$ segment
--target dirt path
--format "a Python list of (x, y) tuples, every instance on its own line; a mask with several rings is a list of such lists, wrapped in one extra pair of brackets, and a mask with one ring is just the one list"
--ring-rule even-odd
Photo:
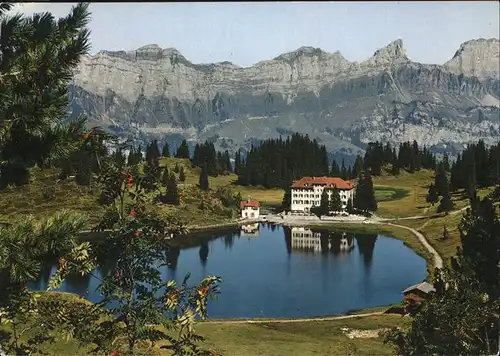
[(256, 324), (279, 323), (285, 323), (304, 322), (327, 321), (350, 319), (364, 317), (382, 315), (384, 312), (373, 312), (371, 313), (358, 314), (335, 316), (328, 317), (306, 318), (299, 318), (287, 319), (283, 318), (271, 319), (251, 319), (229, 320), (207, 320), (203, 323), (217, 324), (221, 324), (225, 325), (230, 324)]
[(418, 238), (420, 242), (427, 250), (427, 251), (433, 255), (434, 262), (434, 266), (440, 269), (443, 267), (443, 260), (441, 256), (439, 254), (430, 244), (424, 235), (415, 229), (407, 226), (390, 223), (387, 223), (387, 225), (405, 229), (411, 232)]

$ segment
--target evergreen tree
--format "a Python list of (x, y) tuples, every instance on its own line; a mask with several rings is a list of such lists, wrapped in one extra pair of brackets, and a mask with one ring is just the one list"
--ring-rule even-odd
[(166, 165), (163, 169), (162, 180), (162, 186), (167, 187), (170, 177), (170, 172), (169, 174), (168, 168)]
[(165, 141), (165, 142), (162, 149), (162, 157), (170, 157), (170, 154), (168, 142)]
[(442, 159), (443, 166), (446, 172), (449, 172), (450, 170), (449, 156), (447, 152), (446, 151), (443, 155), (443, 161)]
[(186, 139), (181, 142), (181, 145), (179, 146), (175, 155), (176, 158), (183, 158), (188, 159), (190, 158), (189, 149)]
[(438, 195), (443, 196), (445, 191), (448, 190), (449, 192), (449, 187), (446, 172), (444, 168), (444, 166), (442, 162), (441, 162), (437, 164), (435, 172), (435, 178), (434, 185)]
[(208, 191), (209, 189), (209, 182), (207, 173), (205, 168), (204, 166), (201, 170), (199, 180), (199, 186), (201, 190)]
[(71, 12), (68, 16), (58, 19), (49, 14), (37, 14), (27, 17), (20, 15), (11, 16), (2, 12), (11, 5), (7, 3), (2, 3), (0, 54), (1, 67), (0, 74), (0, 187), (10, 184), (22, 185), (29, 183), (29, 168), (36, 164), (41, 167), (48, 166), (51, 162), (66, 158), (68, 154), (78, 149), (85, 134), (85, 120), (80, 118), (67, 124), (68, 86), (81, 57), (90, 51), (89, 31), (86, 27), (90, 18), (89, 3), (81, 3), (72, 8)]
[(357, 155), (352, 170), (350, 179), (355, 178), (356, 178), (360, 176), (362, 168), (363, 168), (363, 158), (359, 155)]
[(157, 140), (154, 140), (150, 142), (151, 143), (147, 146), (146, 153), (146, 162), (151, 165), (157, 165), (157, 163), (160, 157), (160, 152), (159, 152)]
[(430, 184), (428, 192), (426, 199), (427, 202), (433, 205), (438, 202), (439, 202), (439, 196), (435, 187), (434, 184)]
[(131, 147), (128, 154), (127, 159), (127, 165), (131, 166), (137, 164), (138, 162), (136, 160), (136, 155), (133, 147)]
[(304, 176), (325, 176), (329, 174), (328, 155), (325, 147), (321, 145), (315, 140), (311, 140), (307, 135), (295, 134), (285, 140), (281, 138), (266, 140), (260, 143), (259, 146), (252, 146), (246, 156), (245, 162), (241, 167), (238, 177), (238, 184), (245, 185), (266, 185), (270, 187), (278, 187), (285, 188), (290, 181)]
[(350, 198), (347, 203), (347, 205), (346, 210), (348, 214), (353, 214), (355, 212), (352, 200)]
[(184, 182), (185, 180), (186, 179), (184, 170), (183, 166), (180, 167), (179, 176), (179, 181)]
[(438, 207), (437, 210), (438, 213), (451, 211), (453, 208), (453, 204), (448, 184), (446, 184), (445, 188), (442, 195), (442, 198)]
[(349, 179), (348, 174), (347, 168), (346, 168), (344, 159), (342, 159), (341, 168), (340, 177), (345, 180), (348, 179)]
[(396, 176), (400, 174), (400, 168), (398, 160), (394, 160), (394, 161), (391, 168), (391, 175), (392, 175)]
[(78, 162), (76, 165), (75, 181), (78, 185), (87, 186), (91, 185), (91, 179), (92, 173), (90, 167), (90, 155), (85, 151), (80, 151), (77, 156), (78, 158)]
[(179, 196), (176, 178), (174, 173), (171, 173), (169, 177), (168, 183), (166, 187), (166, 193), (165, 198), (166, 202), (170, 204), (177, 205), (179, 204)]
[(338, 212), (342, 211), (342, 202), (340, 196), (339, 190), (335, 187), (331, 190), (331, 194), (329, 204), (329, 211), (334, 212)]
[(315, 206), (311, 208), (311, 212), (319, 217), (330, 214), (329, 213), (329, 206), (328, 189), (324, 188), (323, 193), (322, 192), (320, 204), (319, 206)]
[(122, 168), (125, 166), (126, 160), (126, 159), (121, 149), (122, 148), (117, 148), (114, 153), (113, 156), (113, 161), (116, 166), (120, 168)]
[(287, 188), (285, 188), (284, 194), (281, 205), (282, 209), (288, 212), (291, 206), (291, 188), (289, 187)]
[(476, 168), (473, 156), (471, 159), (471, 163), (467, 171), (467, 194), (469, 199), (472, 200), (476, 198), (477, 192)]
[(241, 159), (241, 155), (239, 151), (239, 149), (235, 154), (234, 172), (237, 175), (239, 175), (241, 171), (241, 167), (242, 163)]
[(332, 162), (330, 170), (330, 176), (333, 177), (340, 177), (341, 171), (335, 159), (333, 159)]
[(180, 171), (180, 167), (178, 163), (176, 163), (174, 167), (174, 172), (178, 174)]
[(355, 191), (354, 200), (353, 204), (356, 209), (365, 212), (375, 212), (377, 209), (377, 203), (375, 199), (372, 179), (369, 171), (363, 170), (358, 180), (358, 184)]

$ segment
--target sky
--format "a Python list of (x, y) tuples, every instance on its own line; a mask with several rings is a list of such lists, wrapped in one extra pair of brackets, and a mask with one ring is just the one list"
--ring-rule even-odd
[[(163, 48), (175, 47), (192, 63), (209, 63), (227, 61), (245, 67), (306, 46), (318, 47), (327, 52), (340, 51), (348, 61), (365, 61), (378, 49), (397, 39), (402, 39), (408, 58), (419, 63), (442, 64), (451, 58), (463, 42), (473, 39), (499, 37), (500, 3), (493, 1), (450, 2), (304, 2), (172, 3), (93, 3), (89, 6), (92, 13), (91, 29), (92, 53), (96, 53), (100, 50), (132, 50), (147, 44), (157, 44)], [(35, 12), (51, 11), (55, 16), (65, 16), (73, 5), (66, 3), (25, 3), (16, 6), (16, 11), (29, 15)]]

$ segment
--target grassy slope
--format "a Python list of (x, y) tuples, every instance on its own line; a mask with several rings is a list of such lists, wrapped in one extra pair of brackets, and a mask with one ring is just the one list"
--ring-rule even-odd
[[(379, 177), (373, 177), (374, 184), (378, 187), (388, 187), (395, 190), (406, 190), (409, 194), (399, 199), (387, 201), (379, 201), (377, 214), (382, 217), (389, 218), (400, 218), (412, 216), (423, 216), (423, 219), (413, 220), (397, 220), (396, 223), (414, 228), (418, 230), (424, 234), (431, 244), (444, 259), (455, 254), (456, 248), (460, 244), (459, 237), (458, 225), (463, 214), (461, 213), (447, 216), (443, 214), (437, 215), (437, 204), (432, 206), (426, 202), (426, 198), (429, 184), (434, 181), (434, 172), (429, 170), (422, 170), (411, 174), (403, 171), (399, 176), (394, 177), (384, 173)], [(460, 209), (466, 207), (469, 203), (464, 191), (452, 192), (452, 198), (454, 205), (454, 209)], [(483, 188), (478, 190), (478, 195), (482, 197), (492, 191), (492, 188)], [(445, 225), (450, 233), (450, 238), (446, 240), (442, 239), (443, 225)]]
[(391, 348), (383, 344), (381, 338), (359, 338), (349, 339), (340, 329), (344, 327), (360, 330), (372, 330), (397, 326), (405, 327), (410, 320), (397, 315), (380, 315), (342, 320), (326, 321), (309, 321), (297, 323), (241, 324), (230, 325), (203, 323), (198, 326), (199, 332), (206, 337), (209, 344), (215, 345), (215, 350), (224, 355), (240, 356), (267, 355), (344, 355), (350, 354), (359, 355), (393, 355)]
[[(382, 337), (364, 338), (349, 338), (342, 332), (341, 328), (346, 328), (358, 330), (374, 330), (379, 331), (397, 326), (402, 327), (409, 325), (410, 319), (397, 315), (387, 314), (332, 321), (308, 321), (297, 323), (224, 324), (218, 324), (209, 322), (197, 324), (196, 331), (207, 339), (203, 346), (214, 351), (216, 355), (239, 356), (273, 355), (279, 356), (298, 355), (296, 356), (319, 355), (394, 355), (393, 350), (388, 346), (383, 344)], [(91, 348), (79, 346), (75, 341), (58, 338), (55, 343), (44, 345), (43, 350), (50, 355), (89, 355)], [(172, 355), (167, 351), (156, 348), (149, 353), (139, 350), (140, 354), (161, 355)]]
[[(42, 170), (35, 167), (32, 171), (32, 175), (30, 184), (20, 187), (9, 187), (0, 193), (0, 221), (5, 221), (9, 222), (13, 220), (21, 214), (50, 215), (55, 213), (63, 209), (69, 209), (83, 213), (90, 217), (90, 219), (95, 221), (101, 214), (104, 209), (97, 203), (98, 197), (97, 193), (92, 191), (87, 187), (78, 186), (73, 180), (59, 181), (57, 180), (58, 171), (54, 169), (48, 169)], [(52, 191), (54, 195), (50, 194), (44, 196), (44, 191)]]
[[(387, 314), (382, 315), (367, 316), (341, 320), (317, 321), (308, 321), (292, 323), (227, 324), (221, 323), (201, 322), (196, 327), (197, 332), (207, 338), (204, 347), (212, 350), (218, 355), (244, 356), (265, 355), (342, 355), (346, 354), (363, 355), (393, 355), (391, 348), (383, 344), (381, 337), (349, 339), (340, 328), (346, 328), (358, 330), (373, 330), (378, 331), (396, 326), (407, 327), (411, 319), (396, 315)], [(50, 355), (88, 355), (92, 346), (81, 347), (73, 340), (67, 340), (57, 336), (56, 342), (45, 344), (43, 350)], [(75, 295), (68, 293), (49, 293), (54, 297), (85, 302)], [(156, 349), (148, 354), (163, 355), (171, 355), (167, 351)], [(375, 308), (364, 312), (382, 311), (382, 308)], [(142, 355), (145, 350), (139, 348)], [(3, 325), (0, 329), (7, 328)]]

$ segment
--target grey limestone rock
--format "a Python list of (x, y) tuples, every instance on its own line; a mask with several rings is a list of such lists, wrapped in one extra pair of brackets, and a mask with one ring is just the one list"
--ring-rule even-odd
[(430, 146), (456, 148), (481, 138), (491, 143), (499, 139), (500, 106), (499, 39), (480, 39), (464, 42), (451, 60), (442, 65), (422, 64), (410, 61), (405, 53), (402, 40), (394, 41), (363, 62), (349, 62), (339, 52), (328, 53), (318, 48), (304, 47), (245, 68), (227, 62), (208, 64), (193, 64), (174, 48), (163, 49), (153, 43), (131, 51), (102, 51), (93, 56), (86, 56), (77, 69), (69, 89), (71, 117), (85, 113), (93, 124), (101, 125), (120, 135), (147, 138), (184, 137), (192, 141), (215, 138), (220, 148), (232, 150), (246, 147), (260, 139), (275, 137), (297, 131), (318, 138), (330, 151), (361, 152), (369, 141), (382, 140), (394, 143), (415, 139)]

